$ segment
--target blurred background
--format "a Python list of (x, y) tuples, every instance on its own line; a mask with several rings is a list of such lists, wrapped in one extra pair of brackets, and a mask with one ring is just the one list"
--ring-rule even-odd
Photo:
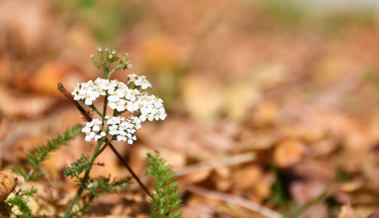
[[(379, 2), (374, 0), (303, 1), (297, 0), (193, 0), (189, 1), (163, 0), (0, 0), (0, 168), (5, 169), (25, 163), (25, 155), (50, 137), (81, 120), (80, 114), (56, 89), (57, 82), (62, 82), (69, 91), (78, 83), (101, 76), (91, 63), (89, 55), (96, 52), (97, 46), (114, 48), (120, 52), (128, 52), (133, 68), (113, 74), (115, 78), (126, 82), (128, 72), (146, 75), (153, 85), (152, 93), (164, 98), (169, 117), (160, 123), (146, 124), (137, 134), (139, 141), (133, 146), (120, 143), (115, 146), (143, 178), (146, 152), (158, 150), (178, 173), (184, 198), (183, 217), (260, 217), (263, 213), (223, 198), (213, 201), (208, 191), (227, 194), (288, 216), (315, 217), (366, 217), (379, 206)], [(36, 199), (35, 210), (54, 215), (63, 209), (75, 192), (75, 183), (63, 177), (63, 169), (80, 156), (91, 151), (92, 146), (81, 138), (55, 153), (45, 167), (50, 179), (33, 185), (39, 186), (40, 198)], [(136, 187), (125, 191), (134, 195), (116, 195), (100, 198), (96, 204), (105, 206), (101, 210), (92, 209), (89, 214), (98, 216), (145, 217), (148, 213), (141, 203), (143, 192)], [(128, 174), (118, 163), (110, 151), (101, 156), (107, 170), (114, 178)], [(104, 168), (97, 167), (94, 174), (103, 174)]]

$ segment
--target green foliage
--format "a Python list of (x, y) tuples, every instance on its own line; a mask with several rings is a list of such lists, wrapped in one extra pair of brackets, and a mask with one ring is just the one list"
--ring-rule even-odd
[[(111, 50), (107, 48), (104, 49), (98, 48), (97, 53), (97, 57), (91, 54), (91, 58), (94, 65), (96, 67), (104, 74), (105, 78), (110, 78), (111, 75), (118, 70), (124, 69), (131, 68), (131, 65), (128, 59), (128, 55), (127, 53), (123, 55), (118, 54), (115, 50)], [(97, 111), (95, 107), (90, 107), (94, 110), (101, 116), (103, 116), (104, 115)], [(117, 65), (111, 70), (110, 68), (112, 63), (117, 63)]]
[(292, 0), (287, 1), (275, 0), (267, 0), (262, 2), (263, 4), (263, 12), (267, 15), (273, 18), (276, 22), (277, 23), (284, 26), (293, 25), (299, 24), (300, 22), (304, 22), (305, 19), (308, 19), (307, 14), (308, 16), (306, 9), (298, 3)]
[(13, 206), (17, 206), (21, 214), (18, 214), (18, 216), (24, 217), (26, 218), (33, 217), (32, 212), (30, 208), (27, 204), (27, 202), (22, 194), (18, 194), (13, 197), (7, 199), (6, 202), (9, 205)]
[(124, 188), (126, 183), (130, 181), (130, 177), (125, 177), (120, 179), (111, 181), (110, 177), (101, 177), (91, 178), (87, 176), (80, 178), (80, 174), (83, 172), (89, 172), (94, 163), (90, 161), (88, 157), (83, 154), (80, 159), (73, 163), (64, 171), (64, 175), (73, 178), (77, 178), (80, 182), (82, 191), (88, 190), (90, 193), (81, 197), (80, 202), (76, 203), (77, 207), (73, 214), (70, 214), (70, 216), (80, 216), (84, 213), (88, 211), (93, 200), (98, 197), (102, 193), (106, 194), (119, 192), (123, 188)]
[(337, 169), (335, 173), (335, 175), (336, 179), (340, 182), (345, 182), (349, 181), (350, 177), (350, 176), (347, 172), (342, 169)]
[(130, 177), (126, 177), (116, 180), (112, 181), (111, 182), (110, 177), (99, 177), (95, 178), (91, 178), (86, 188), (89, 192), (89, 195), (85, 196), (83, 196), (81, 205), (79, 205), (79, 212), (82, 213), (88, 211), (89, 208), (93, 200), (98, 197), (101, 193), (106, 194), (114, 193), (118, 193), (122, 190), (121, 189), (125, 187), (126, 183), (130, 181)]
[(88, 157), (82, 154), (80, 158), (75, 162), (74, 161), (71, 165), (71, 167), (67, 167), (64, 172), (64, 176), (70, 176), (71, 178), (78, 177), (81, 173), (90, 169), (91, 167), (91, 163)]
[(22, 191), (22, 192), (24, 196), (32, 196), (37, 193), (37, 190), (33, 188), (28, 189)]
[(53, 0), (54, 4), (58, 7), (59, 11), (67, 12), (67, 17), (71, 22), (69, 23), (85, 23), (93, 33), (98, 40), (104, 42), (112, 42), (116, 36), (120, 33), (120, 31), (130, 26), (139, 20), (142, 16), (143, 10), (145, 7), (145, 1), (128, 2), (117, 0), (98, 1), (96, 0)]
[(77, 208), (77, 209), (70, 215), (74, 217), (81, 216), (90, 209), (90, 206), (94, 199), (100, 196), (101, 193), (105, 194), (116, 193), (120, 192), (122, 188), (124, 188), (129, 181), (130, 181), (130, 177), (126, 177), (119, 179), (118, 179), (111, 181), (110, 175), (109, 177), (102, 177), (90, 178), (86, 187), (82, 189), (85, 190), (89, 190), (88, 194), (81, 197), (80, 201), (76, 204)]
[(89, 185), (87, 185), (87, 188), (94, 197), (98, 197), (100, 193), (104, 193), (107, 194), (112, 193), (116, 193), (120, 192), (121, 189), (125, 187), (126, 183), (130, 181), (130, 177), (125, 177), (117, 180), (111, 181), (110, 176), (108, 177), (99, 177), (90, 179)]
[(328, 188), (325, 190), (318, 196), (309, 202), (296, 208), (291, 214), (290, 218), (296, 218), (298, 217), (311, 207), (323, 201), (329, 192), (329, 188)]
[(298, 205), (295, 201), (291, 200), (287, 193), (285, 193), (285, 192), (281, 176), (280, 176), (278, 171), (276, 167), (273, 165), (272, 167), (272, 171), (275, 177), (275, 180), (272, 189), (272, 195), (271, 199), (273, 203), (280, 207), (281, 212), (283, 216), (283, 217), (294, 218), (298, 217), (311, 207), (323, 201), (328, 193), (329, 193), (329, 188), (328, 188), (318, 196), (309, 202), (303, 205)]
[(27, 204), (27, 197), (33, 197), (37, 192), (37, 190), (33, 188), (23, 190), (23, 188), (26, 182), (31, 181), (37, 180), (39, 178), (43, 177), (43, 173), (39, 171), (42, 166), (42, 163), (48, 159), (50, 153), (58, 149), (62, 145), (66, 145), (68, 141), (76, 137), (81, 134), (81, 127), (78, 125), (66, 130), (63, 134), (51, 139), (47, 141), (46, 145), (38, 147), (32, 152), (27, 155), (27, 160), (31, 167), (31, 169), (27, 172), (22, 168), (18, 167), (12, 170), (22, 176), (24, 180), (20, 187), (13, 192), (14, 196), (10, 197), (3, 203), (0, 206), (2, 208), (1, 213), (5, 216), (9, 216), (13, 207), (17, 207), (21, 214), (14, 214), (18, 217), (34, 217), (31, 210)]
[(25, 175), (25, 172), (22, 172), (22, 170), (18, 169), (15, 170), (15, 172), (19, 172), (24, 178), (27, 181), (31, 180), (35, 180), (43, 176), (43, 172), (36, 172), (36, 170), (40, 168), (42, 163), (48, 159), (48, 154), (56, 150), (61, 146), (67, 144), (67, 142), (75, 138), (79, 135), (81, 134), (81, 126), (77, 125), (69, 129), (68, 129), (61, 135), (58, 134), (56, 138), (51, 139), (47, 141), (47, 144), (43, 146), (37, 147), (35, 151), (27, 155), (27, 159), (30, 165), (31, 165), (31, 169), (28, 174)]
[(18, 174), (22, 176), (24, 178), (28, 177), (27, 176), (27, 173), (26, 173), (24, 168), (18, 167), (16, 167), (12, 169), (13, 172)]
[(147, 154), (148, 166), (146, 169), (148, 177), (153, 177), (156, 179), (156, 183), (153, 184), (155, 191), (152, 195), (151, 201), (152, 201), (150, 218), (166, 218), (164, 217), (173, 218), (180, 217), (182, 211), (175, 210), (180, 207), (182, 203), (180, 197), (181, 193), (178, 189), (178, 184), (175, 180), (176, 178), (175, 174), (172, 170), (171, 166), (167, 165), (166, 164), (164, 159), (160, 157), (159, 153), (154, 154)]

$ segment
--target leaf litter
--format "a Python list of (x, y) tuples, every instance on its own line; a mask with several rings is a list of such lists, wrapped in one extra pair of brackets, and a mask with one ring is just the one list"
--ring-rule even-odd
[[(181, 4), (170, 0), (163, 5), (157, 1), (138, 3), (125, 2), (125, 7), (140, 7), (138, 17), (119, 30), (117, 36), (108, 40), (129, 53), (133, 62), (132, 71), (147, 71), (165, 98), (170, 99), (168, 117), (165, 122), (147, 125), (137, 133), (140, 140), (131, 147), (122, 143), (114, 144), (146, 184), (152, 184), (145, 176), (144, 153), (156, 150), (173, 166), (179, 177), (180, 187), (184, 194), (183, 217), (279, 217), (279, 212), (290, 217), (297, 214), (301, 217), (377, 217), (379, 197), (379, 108), (378, 27), (369, 23), (337, 23), (341, 28), (329, 30), (327, 24), (320, 22), (282, 24), (271, 15), (262, 12), (267, 5), (261, 1), (253, 3), (242, 1), (192, 1)], [(31, 4), (22, 0), (7, 0), (0, 3), (0, 101), (0, 166), (2, 171), (25, 163), (25, 154), (51, 136), (81, 121), (80, 116), (55, 88), (58, 81), (63, 82), (71, 89), (77, 81), (83, 81), (95, 74), (89, 65), (88, 52), (95, 49), (96, 38), (80, 17), (75, 15), (82, 7), (68, 15), (66, 7), (51, 1), (36, 1)], [(93, 144), (75, 140), (66, 147), (52, 154), (52, 158), (45, 165), (47, 178), (33, 185), (39, 190), (39, 197), (33, 200), (33, 209), (54, 216), (61, 212), (73, 196), (75, 182), (63, 177), (63, 170), (82, 153), (88, 154)], [(147, 199), (138, 187), (132, 184), (120, 194), (99, 198), (87, 216), (147, 217)], [(129, 174), (110, 153), (105, 152), (99, 160), (105, 166), (96, 166), (93, 172), (97, 175), (120, 177)], [(125, 81), (125, 75), (118, 73), (114, 76)], [(341, 31), (333, 34), (327, 31)]]

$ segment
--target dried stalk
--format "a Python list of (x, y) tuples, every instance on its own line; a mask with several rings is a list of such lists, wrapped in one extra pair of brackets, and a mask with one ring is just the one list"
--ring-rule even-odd
[(229, 194), (212, 191), (197, 186), (191, 185), (189, 185), (186, 187), (188, 191), (201, 195), (207, 198), (209, 198), (221, 200), (227, 202), (233, 203), (237, 205), (239, 205), (270, 218), (282, 218), (282, 215), (277, 212), (265, 207), (259, 205), (255, 203), (244, 198), (238, 196), (234, 196)]

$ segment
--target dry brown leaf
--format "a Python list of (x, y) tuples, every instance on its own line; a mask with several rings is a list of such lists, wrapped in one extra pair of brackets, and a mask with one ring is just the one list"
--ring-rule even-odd
[(67, 146), (63, 146), (58, 150), (51, 153), (49, 158), (45, 161), (44, 160), (43, 166), (51, 180), (56, 182), (61, 180), (63, 176), (62, 171), (73, 162), (80, 158), (80, 154), (84, 154), (88, 155), (89, 154), (88, 147), (87, 147), (83, 144), (83, 140), (79, 137), (69, 142)]
[(41, 134), (43, 135), (30, 136), (20, 139), (12, 143), (11, 151), (13, 155), (17, 157), (19, 159), (24, 159), (26, 158), (26, 154), (32, 152), (37, 146), (45, 144), (46, 140), (50, 138), (53, 135), (47, 134)]
[(192, 206), (186, 206), (182, 208), (183, 214), (182, 213), (182, 218), (212, 218), (214, 213), (214, 211), (209, 207), (205, 205), (194, 205)]
[[(219, 153), (222, 153), (226, 151), (222, 149), (229, 149), (231, 144), (229, 137), (223, 137), (220, 139), (210, 139), (209, 137), (203, 136), (204, 132), (210, 132), (216, 136), (219, 136), (216, 130), (210, 130), (212, 127), (201, 125), (188, 119), (168, 118), (158, 127), (155, 125), (151, 125), (147, 124), (137, 132), (139, 139), (146, 145), (155, 150), (159, 150), (165, 148), (175, 151), (181, 152), (185, 154), (190, 158), (197, 160), (206, 160), (211, 158), (214, 159), (215, 155), (215, 149)], [(221, 141), (224, 146), (218, 146), (218, 142)]]
[[(121, 167), (118, 160), (115, 155), (112, 151), (111, 149), (106, 149), (101, 154), (96, 160), (96, 163), (101, 164), (101, 165), (95, 166), (93, 168), (90, 175), (94, 177), (101, 176), (112, 176), (112, 178), (119, 178), (123, 176), (122, 173)], [(105, 166), (101, 166), (103, 164)]]
[(10, 92), (9, 89), (0, 86), (0, 101), (2, 102), (0, 105), (0, 112), (8, 116), (13, 117), (36, 117), (51, 109), (54, 104), (55, 104), (56, 100), (52, 98), (48, 97), (43, 97), (35, 95), (31, 95), (24, 93), (21, 94), (17, 93)]
[(359, 218), (352, 207), (349, 205), (343, 205), (340, 210), (339, 215), (338, 213), (338, 218)]
[(316, 155), (327, 155), (334, 151), (337, 148), (338, 144), (334, 140), (328, 139), (322, 139), (324, 140), (320, 140), (310, 145), (312, 152)]
[(229, 168), (227, 167), (218, 167), (214, 169), (214, 176), (212, 176), (212, 180), (213, 180), (215, 185), (216, 185), (217, 190), (223, 191), (227, 191), (232, 185), (231, 176), (231, 172)]
[(253, 115), (252, 113), (254, 123), (252, 124), (255, 126), (264, 126), (271, 125), (276, 122), (277, 122), (278, 116), (279, 111), (278, 106), (275, 102), (271, 101), (264, 101), (260, 104), (259, 104), (253, 113)]
[(217, 83), (212, 82), (212, 80), (203, 76), (189, 76), (183, 80), (181, 86), (181, 90), (183, 102), (187, 112), (189, 113), (191, 117), (198, 121), (205, 122), (214, 121), (219, 115), (219, 113), (224, 103), (224, 88)]
[(300, 162), (303, 157), (304, 153), (304, 144), (299, 141), (295, 139), (284, 139), (286, 140), (280, 142), (276, 145), (274, 153), (274, 157), (275, 163), (278, 167), (288, 167)]
[(11, 173), (6, 171), (0, 171), (0, 203), (2, 203), (15, 188), (15, 187), (17, 183), (16, 177)]
[(266, 65), (260, 69), (253, 73), (247, 78), (237, 83), (234, 83), (231, 87), (227, 89), (225, 97), (225, 110), (228, 116), (229, 117), (236, 120), (241, 120), (246, 117), (249, 108), (256, 105), (262, 97), (263, 89), (270, 87), (278, 83), (282, 78), (285, 71), (284, 66), (280, 64), (274, 63), (275, 64)]
[(233, 176), (234, 184), (234, 188), (240, 190), (240, 189), (244, 190), (253, 188), (254, 187), (263, 179), (264, 175), (263, 171), (261, 167), (256, 165), (251, 165), (244, 167), (236, 170), (236, 171)]
[(237, 193), (242, 192), (239, 194), (246, 195), (250, 199), (256, 202), (261, 202), (271, 194), (271, 186), (273, 182), (273, 178), (265, 174), (262, 168), (258, 165), (250, 165), (237, 170), (233, 176), (233, 190)]
[(378, 209), (378, 207), (377, 200), (374, 204), (368, 205), (357, 205), (353, 207), (355, 214), (359, 217), (369, 218), (369, 216), (373, 211)]
[(301, 204), (304, 204), (310, 202), (315, 199), (319, 196), (325, 191), (327, 187), (325, 183), (322, 181), (310, 180), (312, 181), (296, 181), (291, 184), (290, 189), (291, 195), (295, 201)]
[(46, 40), (49, 34), (45, 34), (50, 31), (49, 30), (52, 24), (51, 21), (51, 14), (49, 14), (47, 5), (42, 1), (36, 1), (32, 2), (25, 0), (7, 0), (1, 1), (0, 8), (0, 28), (2, 33), (8, 31), (12, 38), (12, 42), (16, 44), (18, 49), (28, 53), (37, 52), (37, 49), (41, 49), (42, 45), (47, 42)]
[(296, 174), (309, 179), (316, 180), (320, 179), (328, 183), (334, 181), (335, 177), (335, 174), (338, 168), (338, 166), (334, 159), (328, 159), (321, 161), (317, 159), (315, 159), (305, 158), (301, 163), (293, 166), (294, 170)]
[(281, 128), (281, 131), (284, 136), (288, 137), (297, 138), (297, 139), (302, 140), (307, 143), (314, 143), (318, 142), (324, 138), (326, 134), (325, 125), (325, 123), (323, 126), (319, 125), (315, 125), (315, 124), (311, 122), (309, 123), (302, 123), (300, 124), (296, 123), (296, 124), (292, 123), (288, 124)]
[[(48, 62), (41, 67), (31, 78), (26, 78), (26, 83), (22, 82), (22, 88), (28, 88), (32, 90), (43, 94), (47, 94), (57, 96), (61, 96), (61, 93), (57, 90), (57, 86), (58, 82), (63, 83), (68, 90), (73, 90), (76, 83), (84, 80), (83, 74), (81, 73), (79, 68), (72, 64), (63, 62)], [(27, 84), (28, 87), (25, 87), (25, 84)]]
[(319, 203), (314, 205), (313, 205), (301, 214), (298, 218), (319, 218), (330, 217), (330, 215), (328, 213), (328, 208), (327, 204), (323, 203)]
[(171, 39), (162, 35), (155, 35), (150, 37), (144, 42), (142, 47), (144, 56), (143, 56), (145, 64), (149, 69), (149, 71), (158, 72), (162, 71), (162, 69), (167, 70), (176, 67), (178, 64), (178, 57), (175, 50), (176, 46), (173, 44)]
[(209, 129), (210, 128), (206, 128), (202, 130), (202, 133), (198, 132), (198, 138), (201, 144), (202, 144), (207, 148), (212, 151), (225, 151), (232, 150), (234, 147), (235, 141), (231, 137), (224, 134), (220, 134), (218, 131), (213, 128)]
[(206, 170), (202, 170), (192, 173), (191, 174), (184, 177), (183, 176), (183, 181), (187, 183), (191, 183), (191, 184), (195, 183), (199, 183), (204, 181), (210, 177), (212, 170), (208, 169)]
[(375, 211), (370, 214), (367, 218), (379, 218), (379, 215), (376, 209)]
[(73, 48), (77, 54), (73, 54), (81, 57), (88, 57), (88, 54), (92, 54), (96, 47), (96, 42), (88, 27), (84, 25), (80, 24), (76, 24), (71, 27), (68, 31), (67, 36), (69, 43)]

